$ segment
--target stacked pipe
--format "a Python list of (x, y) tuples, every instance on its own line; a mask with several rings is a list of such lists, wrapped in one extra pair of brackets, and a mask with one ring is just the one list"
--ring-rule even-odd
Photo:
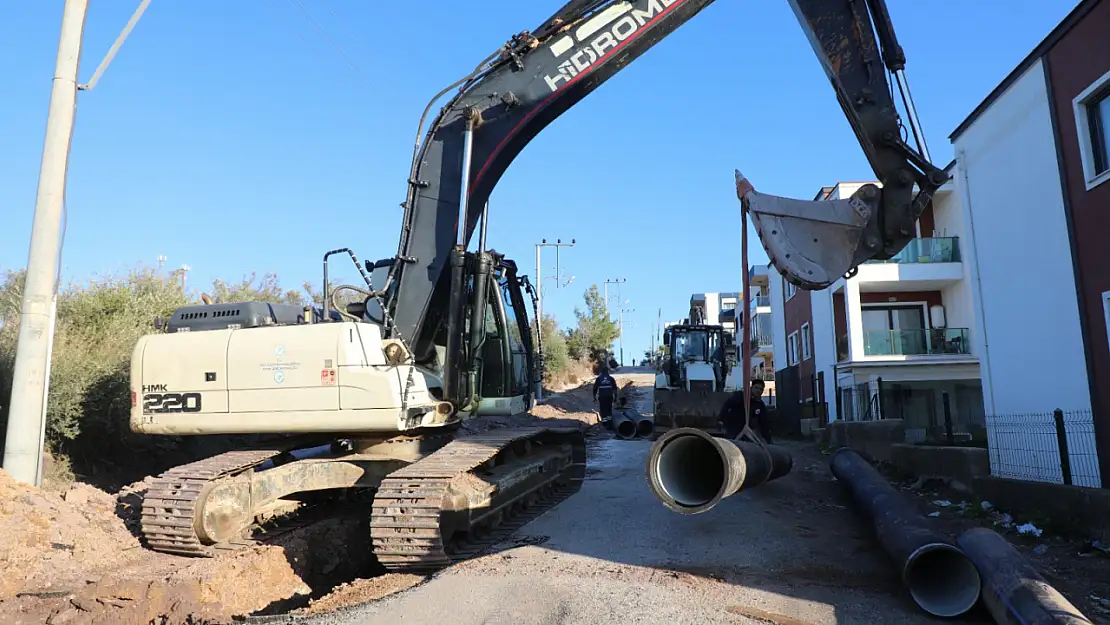
[(710, 510), (723, 499), (745, 489), (753, 488), (786, 475), (793, 469), (792, 457), (785, 449), (772, 445), (762, 446), (755, 443), (714, 437), (702, 430), (694, 428), (678, 428), (667, 432), (653, 444), (647, 463), (647, 478), (653, 494), (668, 508), (682, 514), (696, 514)]
[(636, 423), (622, 410), (614, 411), (611, 418), (612, 426), (618, 438), (628, 440), (634, 438), (636, 434)]
[(972, 609), (980, 597), (981, 579), (975, 566), (965, 553), (929, 525), (927, 520), (858, 453), (848, 448), (842, 448), (833, 454), (830, 462), (833, 475), (850, 490), (856, 503), (872, 519), (880, 544), (899, 568), (902, 581), (915, 603), (929, 614), (940, 617), (956, 617)]
[(623, 411), (628, 418), (635, 424), (635, 436), (638, 438), (650, 438), (654, 433), (654, 422), (653, 417), (646, 416), (632, 408), (628, 408)]

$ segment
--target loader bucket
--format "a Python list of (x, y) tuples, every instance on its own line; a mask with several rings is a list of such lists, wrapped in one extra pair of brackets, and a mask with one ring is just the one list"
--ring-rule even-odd
[(674, 428), (690, 427), (713, 432), (719, 431), (718, 417), (723, 406), (732, 393), (720, 391), (716, 392), (700, 391), (668, 390), (657, 389), (654, 394), (654, 421), (657, 434)]

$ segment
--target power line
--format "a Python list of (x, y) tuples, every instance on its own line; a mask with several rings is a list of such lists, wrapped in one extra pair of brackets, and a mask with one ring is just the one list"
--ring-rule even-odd
[[(355, 35), (346, 27), (345, 20), (338, 15), (327, 0), (320, 0), (320, 1), (339, 24), (341, 28), (352, 41), (360, 48), (367, 49), (363, 44), (360, 38)], [(368, 60), (370, 60), (368, 54), (367, 56)]]
[(307, 17), (310, 23), (310, 26), (337, 50), (349, 66), (365, 80), (369, 83), (370, 79), (353, 61), (350, 56), (346, 51), (331, 35), (303, 4), (300, 0), (288, 0), (286, 1), (296, 5)]
[(285, 25), (306, 45), (320, 58), (323, 59), (323, 56), (316, 47), (311, 44), (285, 17), (274, 3), (272, 0), (266, 0), (267, 4), (271, 7)]

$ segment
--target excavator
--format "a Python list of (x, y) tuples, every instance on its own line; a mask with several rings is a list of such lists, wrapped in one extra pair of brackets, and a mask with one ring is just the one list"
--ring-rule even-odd
[[(437, 569), (475, 553), (471, 546), (530, 509), (551, 505), (579, 489), (585, 473), (585, 438), (579, 429), (548, 427), (508, 428), (468, 434), (465, 424), (474, 417), (527, 413), (537, 400), (541, 346), (533, 336), (527, 300), (533, 289), (512, 261), (487, 246), (488, 197), (503, 173), (534, 136), (605, 81), (709, 5), (713, 0), (570, 0), (535, 29), (515, 34), (463, 77), (433, 96), (419, 122), (396, 255), (364, 265), (347, 249), (326, 253), (324, 301), (303, 308), (254, 302), (200, 304), (178, 309), (160, 331), (144, 336), (133, 349), (130, 429), (145, 435), (268, 435), (267, 442), (172, 468), (153, 479), (142, 503), (142, 532), (148, 548), (175, 554), (212, 556), (240, 545), (253, 524), (323, 493), (372, 493), (371, 542), (377, 561), (394, 571)], [(770, 260), (785, 278), (803, 289), (822, 289), (866, 260), (891, 258), (914, 236), (914, 221), (948, 175), (930, 163), (903, 73), (904, 59), (883, 0), (788, 0), (829, 78), (841, 106), (882, 186), (866, 185), (848, 199), (809, 203), (748, 190), (748, 208)], [(364, 285), (329, 285), (328, 257), (346, 254), (359, 269)], [(917, 147), (910, 146), (895, 102), (896, 83)], [(338, 304), (339, 292), (354, 294), (355, 303)], [(430, 122), (432, 107), (450, 94)]]

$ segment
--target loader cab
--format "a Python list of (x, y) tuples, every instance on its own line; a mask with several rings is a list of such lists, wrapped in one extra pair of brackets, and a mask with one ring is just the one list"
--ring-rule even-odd
[(729, 348), (723, 327), (719, 325), (687, 324), (668, 328), (663, 332), (666, 351), (663, 369), (668, 387), (689, 390), (720, 390), (727, 376), (730, 361), (726, 358)]

